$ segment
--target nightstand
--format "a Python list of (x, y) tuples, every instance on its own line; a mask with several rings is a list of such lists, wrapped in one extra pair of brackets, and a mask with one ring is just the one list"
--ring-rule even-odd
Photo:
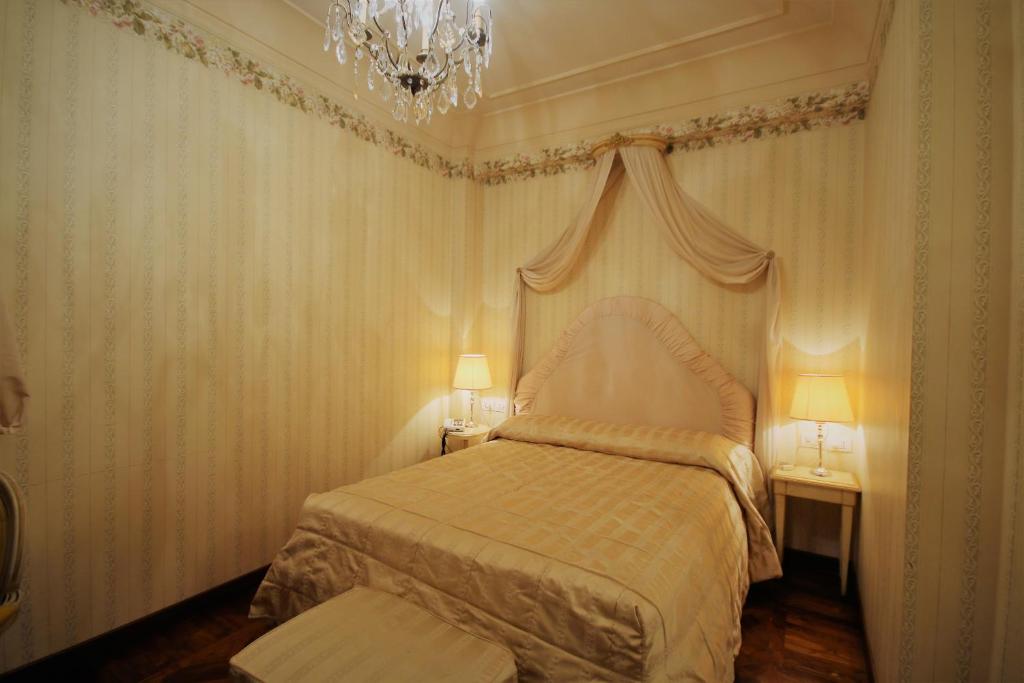
[(841, 592), (844, 596), (846, 592), (854, 510), (861, 490), (858, 480), (852, 473), (833, 470), (830, 477), (821, 477), (814, 475), (809, 467), (797, 466), (790, 470), (774, 469), (772, 476), (774, 488), (776, 538), (776, 548), (781, 563), (784, 550), (785, 514), (787, 496), (838, 504), (842, 506), (840, 542), (840, 568)]
[(446, 452), (449, 453), (464, 449), (482, 443), (492, 427), (487, 425), (479, 424), (473, 428), (467, 428), (460, 432), (448, 432), (446, 439)]

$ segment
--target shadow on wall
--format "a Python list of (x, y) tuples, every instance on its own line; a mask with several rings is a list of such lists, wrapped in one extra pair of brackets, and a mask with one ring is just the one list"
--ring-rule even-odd
[[(366, 326), (362, 352), (371, 357), (351, 360), (377, 368), (381, 374), (368, 379), (363, 372), (354, 375), (364, 377), (363, 398), (358, 404), (346, 407), (348, 411), (363, 411), (368, 413), (349, 422), (359, 429), (369, 429), (372, 424), (378, 432), (369, 438), (344, 440), (348, 443), (361, 443), (373, 451), (346, 457), (350, 467), (333, 486), (339, 486), (420, 462), (436, 454), (432, 439), (427, 439), (428, 448), (419, 448), (416, 443), (423, 443), (424, 428), (431, 429), (439, 425), (447, 414), (451, 380), (450, 344), (447, 335), (447, 316), (438, 315), (427, 301), (417, 298), (415, 315), (431, 320), (425, 328), (438, 330), (420, 347), (404, 340), (395, 331), (401, 329), (401, 318), (411, 311), (389, 311)], [(414, 383), (404, 382), (397, 375), (409, 373), (418, 381)]]

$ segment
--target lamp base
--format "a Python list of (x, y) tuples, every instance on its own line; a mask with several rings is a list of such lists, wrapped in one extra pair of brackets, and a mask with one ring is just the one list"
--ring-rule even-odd
[(476, 424), (474, 419), (475, 415), (475, 391), (470, 390), (470, 414), (469, 418), (465, 423), (465, 428), (472, 429), (476, 427)]
[(818, 466), (811, 472), (816, 476), (821, 477), (827, 477), (831, 476), (831, 472), (823, 466), (824, 424), (824, 423), (818, 420), (817, 425)]

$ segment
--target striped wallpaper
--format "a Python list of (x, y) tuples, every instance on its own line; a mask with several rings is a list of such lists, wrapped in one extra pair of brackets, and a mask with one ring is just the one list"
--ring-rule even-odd
[(915, 91), (915, 58), (907, 46), (913, 43), (915, 10), (911, 2), (896, 3), (886, 50), (874, 87), (865, 128), (865, 203), (863, 263), (872, 264), (873, 274), (865, 283), (864, 388), (859, 412), (864, 433), (865, 456), (859, 524), (858, 583), (875, 678), (879, 681), (895, 681), (898, 671), (903, 599), (904, 520), (907, 502), (907, 481), (912, 313), (916, 269), (914, 259), (916, 194), (905, 189), (917, 186), (917, 120), (908, 93)]
[[(421, 460), (433, 452), (435, 427), (446, 414), (453, 351), (487, 352), (496, 381), (506, 377), (513, 272), (570, 223), (589, 179), (586, 170), (493, 185), (474, 184), (375, 144), (161, 45), (57, 0), (11, 0), (0, 7), (0, 291), (11, 294), (17, 346), (25, 359), (32, 398), (26, 434), (0, 440), (0, 468), (13, 474), (29, 495), (27, 600), (15, 625), (0, 638), (0, 672), (66, 647), (266, 563), (289, 534), (304, 495)], [(1020, 292), (1020, 218), (1011, 223), (1009, 31), (1021, 32), (1022, 0), (899, 0), (867, 121), (671, 155), (668, 163), (684, 188), (753, 240), (775, 250), (783, 267), (785, 370), (846, 372), (864, 431), (853, 434), (854, 454), (831, 456), (832, 465), (857, 471), (868, 489), (862, 510), (858, 561), (876, 673), (880, 680), (972, 679), (1021, 670), (1019, 651), (1008, 645), (1021, 630), (999, 604), (1021, 605), (1020, 556)], [(759, 289), (724, 289), (703, 279), (664, 247), (627, 180), (600, 213), (605, 226), (587, 246), (583, 267), (557, 293), (527, 295), (527, 367), (536, 361), (566, 325), (593, 300), (616, 294), (647, 295), (674, 310), (700, 343), (749, 387), (755, 388), (764, 302)], [(835, 554), (836, 509), (794, 507), (788, 537), (798, 547)], [(803, 463), (814, 459), (789, 428), (781, 448)], [(1009, 384), (1002, 367), (1016, 358)], [(932, 70), (957, 76), (938, 82)]]
[[(877, 680), (924, 681), (1021, 680), (1020, 603), (1013, 513), (1020, 486), (1013, 481), (1021, 457), (1016, 432), (1020, 424), (1020, 287), (1021, 229), (1013, 214), (1013, 129), (1013, 32), (1021, 0), (899, 0), (895, 11), (868, 117), (866, 254), (865, 262), (876, 269), (869, 296), (866, 359), (865, 443), (868, 475), (862, 514), (861, 583), (869, 643)], [(911, 300), (892, 295), (910, 288)]]
[(28, 495), (27, 600), (17, 621), (0, 641), (0, 669), (8, 669), (144, 615), (268, 562), (290, 533), (304, 495), (419, 461), (432, 453), (449, 383), (451, 326), (453, 182), (194, 62), (79, 9), (49, 0), (0, 2), (0, 289), (13, 295), (12, 313), (32, 395), (25, 435), (0, 440), (0, 468), (13, 473)]
[(1014, 169), (1012, 242), (1013, 254), (1013, 271), (1011, 283), (1010, 372), (1009, 377), (1007, 459), (1004, 495), (1002, 564), (1000, 594), (996, 604), (1000, 607), (996, 635), (996, 672), (1007, 679), (1024, 678), (1024, 648), (1013, 646), (1024, 641), (1024, 592), (1024, 0), (1013, 0), (1014, 86)]
[(1006, 679), (1024, 678), (1024, 649), (1013, 645), (1024, 641), (1024, 592), (1024, 0), (1013, 0), (1014, 85), (1014, 194), (1012, 238), (1013, 252), (1013, 272), (1011, 284), (1010, 370), (1007, 453), (1004, 508), (1004, 532), (1000, 598), (996, 600), (1001, 609), (996, 634), (996, 672)]

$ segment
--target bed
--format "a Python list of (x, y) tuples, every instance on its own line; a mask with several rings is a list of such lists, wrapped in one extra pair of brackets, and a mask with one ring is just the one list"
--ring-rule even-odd
[(514, 652), (521, 680), (607, 680), (611, 681), (730, 680), (740, 643), (740, 613), (750, 582), (781, 575), (761, 508), (766, 500), (763, 471), (752, 451), (753, 401), (748, 392), (703, 351), (668, 311), (651, 301), (620, 296), (591, 306), (565, 332), (552, 350), (517, 384), (516, 414), (491, 432), (487, 443), (306, 499), (296, 531), (276, 557), (254, 599), (250, 616), (285, 620), (358, 584), (397, 594), (469, 632), (503, 644)]

